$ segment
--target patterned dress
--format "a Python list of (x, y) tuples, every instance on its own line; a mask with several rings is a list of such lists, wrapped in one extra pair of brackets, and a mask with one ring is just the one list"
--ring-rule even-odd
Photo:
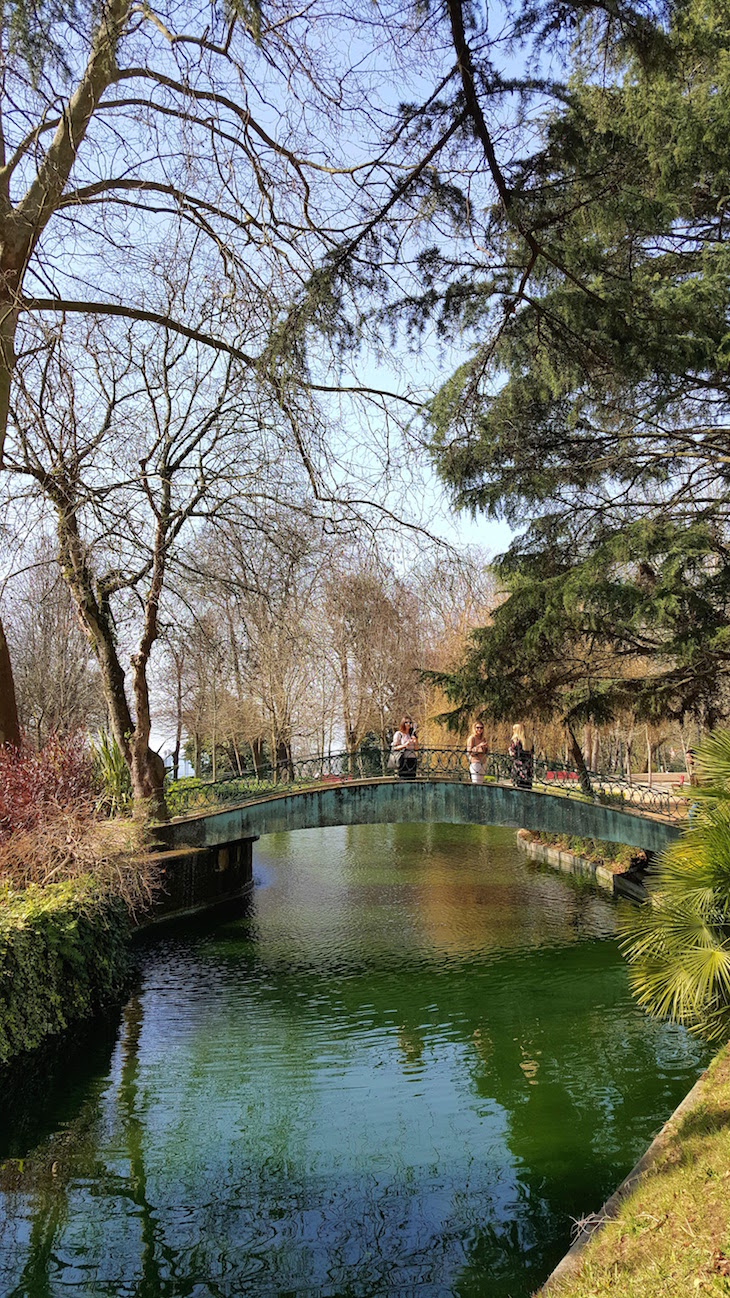
[(532, 788), (533, 778), (533, 752), (524, 748), (519, 740), (510, 744), (509, 753), (513, 763), (512, 770), (512, 784), (518, 788)]

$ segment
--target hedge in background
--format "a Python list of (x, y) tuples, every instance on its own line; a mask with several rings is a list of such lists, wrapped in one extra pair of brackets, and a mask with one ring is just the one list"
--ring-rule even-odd
[(122, 901), (101, 893), (91, 879), (79, 878), (40, 889), (32, 886), (22, 891), (0, 891), (0, 1064), (39, 1045), (45, 1038), (62, 1031), (72, 1023), (92, 1015), (122, 995), (130, 972), (129, 934), (130, 922), (127, 909)]

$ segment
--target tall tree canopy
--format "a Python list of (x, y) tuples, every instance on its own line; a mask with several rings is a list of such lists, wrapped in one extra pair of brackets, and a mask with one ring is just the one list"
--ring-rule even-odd
[[(36, 499), (56, 481), (17, 445), (37, 427), (25, 374), (81, 314), (87, 331), (103, 316), (130, 324), (132, 367), (142, 350), (174, 337), (216, 352), (250, 411), (267, 408), (270, 427), (287, 437), (323, 510), (374, 499), (398, 460), (387, 434), (395, 403), (360, 375), (348, 382), (336, 344), (383, 347), (383, 326), (404, 317), (411, 328), (474, 341), (473, 353), (431, 406), (433, 452), (460, 504), (533, 522), (508, 559), (510, 578), (560, 618), (580, 657), (589, 638), (618, 630), (626, 664), (653, 654), (672, 709), (710, 706), (724, 649), (724, 445), (727, 19), (718, 0), (664, 6), (651, 0), (543, 0), (496, 11), (459, 0), (424, 6), (405, 0), (326, 6), (172, 4), (135, 6), (124, 0), (35, 7), (13, 0), (0, 33), (0, 460), (33, 482)], [(350, 400), (374, 397), (378, 419), (362, 419), (367, 465), (353, 483), (352, 415), (329, 398), (347, 388)], [(691, 597), (673, 604), (672, 574), (699, 598), (712, 651), (701, 673)], [(608, 563), (606, 601), (586, 606), (596, 552)], [(132, 490), (146, 492), (150, 471), (140, 460)], [(419, 404), (401, 380), (398, 402)]]
[(727, 232), (730, 166), (730, 16), (726, 6), (713, 0), (692, 0), (671, 6), (667, 20), (609, 32), (591, 19), (578, 24), (573, 71), (563, 102), (536, 121), (540, 145), (513, 163), (503, 201), (493, 216), (494, 256), (503, 260), (508, 289), (498, 298), (492, 291), (493, 271), (452, 279), (441, 309), (452, 311), (457, 285), (460, 319), (477, 341), (471, 356), (439, 393), (432, 406), (433, 450), (440, 471), (462, 508), (504, 515), (519, 533), (499, 566), (508, 597), (452, 690), (453, 697), (501, 707), (538, 705), (545, 664), (591, 650), (598, 655), (576, 689), (555, 695), (567, 718), (602, 714), (629, 701), (641, 715), (697, 713), (711, 723), (724, 706), (723, 685), (730, 667), (728, 533), (730, 510), (730, 268)]

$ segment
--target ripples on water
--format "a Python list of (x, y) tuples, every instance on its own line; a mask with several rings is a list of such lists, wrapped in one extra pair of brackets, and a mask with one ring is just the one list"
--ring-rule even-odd
[(623, 1176), (704, 1065), (706, 1052), (679, 1030), (648, 1022), (631, 1003), (615, 941), (615, 903), (524, 861), (511, 832), (470, 826), (371, 826), (273, 836), (257, 845), (255, 898), (247, 914), (223, 925), (184, 926), (144, 950), (139, 986), (106, 1036), (100, 1029), (74, 1055), (66, 1048), (32, 1076), (11, 1077), (0, 1132), (0, 1293), (26, 1298), (275, 1295), (522, 1298), (536, 1288), (569, 1243), (570, 1220), (596, 1208)]

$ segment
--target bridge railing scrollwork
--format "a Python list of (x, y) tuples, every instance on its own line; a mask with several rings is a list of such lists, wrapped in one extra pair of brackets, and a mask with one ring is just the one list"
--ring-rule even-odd
[[(182, 779), (168, 782), (165, 791), (171, 816), (187, 816), (221, 807), (244, 804), (272, 794), (291, 792), (324, 785), (344, 785), (358, 780), (399, 779), (399, 771), (389, 766), (390, 750), (367, 748), (354, 752), (341, 752), (283, 761), (248, 772), (234, 773), (217, 780)], [(681, 785), (681, 777), (677, 776), (677, 784), (668, 787), (632, 782), (619, 775), (590, 772), (591, 795), (589, 800), (671, 820), (686, 820), (690, 800)], [(420, 780), (470, 783), (471, 779), (468, 757), (463, 750), (447, 748), (421, 748), (418, 753), (416, 778)], [(576, 770), (561, 763), (535, 759), (531, 788), (557, 796), (588, 800)], [(484, 783), (513, 783), (513, 762), (508, 754), (494, 752), (483, 756)]]

